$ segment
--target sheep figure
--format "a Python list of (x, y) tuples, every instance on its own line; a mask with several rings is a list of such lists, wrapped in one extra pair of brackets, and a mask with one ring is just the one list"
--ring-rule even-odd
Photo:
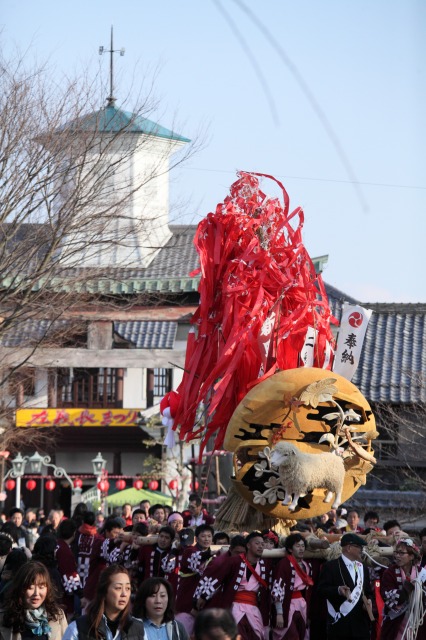
[[(282, 441), (277, 443), (271, 453), (270, 460), (271, 464), (278, 469), (280, 480), (282, 485), (286, 491), (286, 499), (282, 502), (291, 512), (296, 509), (299, 498), (315, 488), (326, 488), (328, 492), (324, 500), (325, 504), (330, 502), (334, 492), (335, 496), (332, 508), (337, 508), (341, 503), (341, 497), (345, 475), (344, 461), (341, 457), (333, 453), (326, 452), (318, 454), (303, 453), (292, 443), (288, 441)], [(290, 499), (293, 494), (293, 500)]]

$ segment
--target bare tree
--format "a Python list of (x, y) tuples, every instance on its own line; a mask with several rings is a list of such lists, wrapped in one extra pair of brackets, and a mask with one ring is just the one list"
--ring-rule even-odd
[(416, 403), (396, 404), (382, 402), (374, 404), (373, 409), (375, 414), (380, 436), (376, 443), (377, 452), (379, 461), (383, 463), (372, 474), (380, 480), (384, 489), (388, 487), (409, 490), (424, 490), (426, 486), (426, 463), (422, 453), (426, 444), (426, 405), (421, 402)]
[[(127, 111), (116, 108), (113, 98), (101, 108), (97, 81), (89, 82), (84, 78), (55, 80), (44, 66), (33, 67), (23, 58), (7, 60), (0, 55), (0, 340), (13, 336), (32, 318), (42, 318), (46, 321), (43, 332), (26, 341), (31, 353), (41, 346), (62, 345), (75, 334), (75, 326), (60, 323), (65, 314), (98, 301), (103, 294), (102, 281), (113, 276), (110, 266), (145, 267), (169, 237), (166, 206), (159, 199), (160, 190), (167, 188), (168, 172), (192, 155), (198, 146), (179, 135), (163, 129), (147, 118), (155, 105), (150, 93), (145, 100), (139, 100)], [(21, 358), (19, 354), (14, 362), (0, 362), (0, 387), (3, 413), (8, 414), (5, 398), (10, 396), (10, 386), (23, 384), (16, 372), (27, 365), (28, 357)], [(2, 440), (13, 448), (13, 438), (10, 434)], [(114, 299), (103, 296), (103, 302), (112, 304)]]

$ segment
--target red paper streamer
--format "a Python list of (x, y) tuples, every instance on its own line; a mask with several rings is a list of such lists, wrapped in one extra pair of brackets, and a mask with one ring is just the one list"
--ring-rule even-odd
[[(178, 391), (180, 397), (173, 428), (178, 430), (181, 439), (189, 440), (197, 437), (201, 439), (201, 453), (210, 436), (215, 435), (215, 448), (222, 448), (226, 427), (236, 407), (251, 387), (277, 371), (297, 367), (308, 327), (314, 327), (318, 332), (313, 366), (324, 367), (326, 342), (334, 343), (329, 324), (332, 319), (322, 278), (316, 274), (314, 266), (302, 242), (303, 212), (300, 207), (289, 213), (289, 197), (282, 184), (270, 175), (240, 172), (239, 179), (230, 187), (230, 195), (199, 224), (194, 241), (200, 258), (201, 281), (199, 286), (200, 304), (191, 321), (198, 329), (197, 339), (193, 337), (186, 358), (184, 375)], [(282, 190), (283, 204), (276, 198), (268, 198), (259, 188), (258, 176), (273, 180)], [(207, 406), (206, 425), (197, 426), (196, 412), (202, 402)], [(267, 353), (263, 344), (270, 337)]]

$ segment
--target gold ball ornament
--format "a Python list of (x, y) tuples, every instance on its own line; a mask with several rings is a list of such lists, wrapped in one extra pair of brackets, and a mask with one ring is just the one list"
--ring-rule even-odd
[[(366, 475), (374, 466), (375, 460), (371, 443), (378, 435), (374, 416), (368, 402), (354, 384), (336, 373), (321, 369), (304, 367), (276, 373), (251, 389), (237, 407), (228, 425), (225, 438), (225, 448), (234, 453), (234, 488), (251, 506), (269, 516), (284, 519), (301, 519), (318, 516), (329, 511), (337, 494), (330, 496), (325, 486), (305, 486), (295, 506), (287, 505), (296, 492), (289, 493), (294, 483), (284, 486), (283, 474), (273, 455), (278, 442), (290, 441), (297, 449), (293, 452), (313, 455), (328, 453), (325, 459), (327, 467), (341, 467), (343, 459), (344, 473), (340, 503), (346, 502), (366, 480)], [(313, 457), (304, 457), (304, 464), (312, 464)], [(325, 503), (326, 496), (331, 500)]]

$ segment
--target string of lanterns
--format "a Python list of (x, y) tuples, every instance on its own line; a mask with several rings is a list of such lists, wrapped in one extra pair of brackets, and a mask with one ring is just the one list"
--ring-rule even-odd
[[(104, 478), (97, 482), (97, 488), (103, 493), (107, 493), (110, 487), (110, 484), (108, 480)], [(116, 480), (115, 485), (116, 489), (120, 491), (126, 489), (127, 483), (125, 479), (120, 477)], [(48, 491), (54, 491), (56, 487), (56, 483), (54, 479), (48, 478), (45, 483), (45, 489)], [(144, 481), (138, 477), (133, 480), (132, 487), (140, 491), (145, 485)], [(16, 486), (16, 481), (10, 477), (5, 483), (5, 489), (10, 492), (14, 490)], [(149, 480), (147, 483), (147, 488), (152, 491), (157, 491), (159, 488), (159, 482), (156, 480)], [(32, 491), (36, 489), (37, 484), (35, 479), (31, 478), (25, 484), (27, 490)], [(171, 491), (177, 491), (179, 487), (178, 479), (174, 478), (168, 484), (168, 486)], [(74, 488), (81, 489), (83, 486), (83, 479), (80, 477), (75, 477), (73, 481)], [(194, 486), (196, 492), (199, 488), (199, 482), (195, 481)], [(190, 490), (193, 490), (193, 482), (190, 485)]]
[[(109, 481), (106, 479), (101, 479), (97, 484), (97, 488), (104, 493), (108, 492), (110, 485)], [(14, 490), (16, 486), (16, 481), (10, 477), (5, 483), (5, 489), (10, 492)], [(115, 481), (116, 489), (120, 491), (125, 489), (127, 485), (126, 479), (120, 478)], [(56, 481), (50, 478), (45, 482), (45, 489), (48, 491), (54, 491), (56, 487)], [(25, 486), (27, 490), (32, 491), (36, 489), (37, 483), (35, 479), (31, 478), (26, 482)], [(148, 489), (152, 491), (157, 491), (159, 488), (159, 482), (156, 480), (150, 480), (147, 484)], [(132, 483), (134, 488), (140, 490), (144, 487), (143, 479), (135, 478)], [(82, 489), (83, 485), (83, 479), (77, 476), (73, 481), (74, 488)]]

